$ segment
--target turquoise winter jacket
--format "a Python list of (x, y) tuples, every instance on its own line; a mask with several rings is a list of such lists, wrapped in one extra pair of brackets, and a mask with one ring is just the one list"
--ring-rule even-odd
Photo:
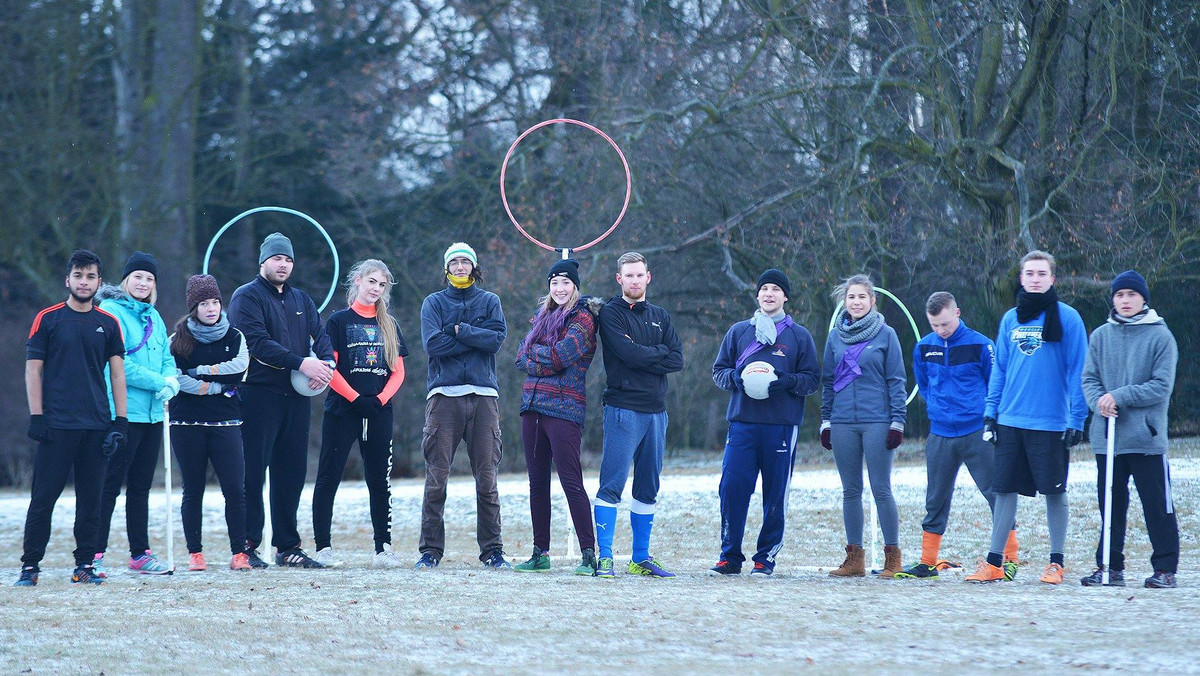
[[(175, 361), (169, 350), (169, 337), (164, 321), (153, 305), (134, 300), (118, 288), (105, 286), (97, 295), (102, 310), (114, 316), (120, 324), (127, 354), (124, 361), (128, 406), (127, 419), (133, 423), (157, 423), (163, 421), (163, 402), (155, 396), (166, 384), (165, 377), (177, 375)], [(112, 387), (107, 370), (105, 375), (111, 410), (115, 411), (112, 400)], [(152, 323), (152, 329), (144, 344), (138, 348), (145, 336), (148, 322)]]

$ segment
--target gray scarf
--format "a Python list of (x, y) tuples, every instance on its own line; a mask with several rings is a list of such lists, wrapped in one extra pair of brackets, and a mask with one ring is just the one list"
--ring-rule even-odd
[(885, 322), (881, 313), (873, 309), (865, 316), (851, 323), (848, 310), (843, 309), (835, 323), (835, 329), (844, 344), (850, 345), (871, 340), (879, 333)]
[(189, 330), (195, 338), (197, 342), (204, 344), (210, 344), (224, 338), (229, 328), (229, 324), (226, 312), (223, 310), (218, 321), (214, 325), (208, 326), (200, 322), (195, 318), (189, 318), (187, 324)]

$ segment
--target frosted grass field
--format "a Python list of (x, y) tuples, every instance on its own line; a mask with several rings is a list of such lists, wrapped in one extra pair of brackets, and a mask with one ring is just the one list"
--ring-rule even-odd
[[(1200, 645), (1192, 636), (1200, 612), (1199, 501), (1200, 453), (1189, 442), (1173, 447), (1172, 469), (1182, 548), (1178, 590), (1144, 590), (1139, 583), (1149, 573), (1149, 547), (1136, 498), (1131, 506), (1126, 588), (1082, 588), (1077, 579), (1090, 571), (1098, 528), (1093, 461), (1083, 456), (1071, 466), (1071, 518), (1067, 551), (1068, 582), (1057, 588), (1037, 582), (1048, 553), (1043, 501), (1022, 499), (1018, 510), (1023, 558), (1029, 561), (1012, 583), (975, 586), (947, 574), (937, 581), (833, 580), (826, 573), (844, 558), (839, 483), (833, 468), (797, 468), (790, 493), (788, 531), (773, 579), (714, 579), (703, 574), (719, 554), (718, 459), (669, 464), (663, 479), (652, 552), (681, 576), (675, 580), (651, 580), (622, 575), (611, 581), (577, 577), (565, 556), (566, 506), (560, 492), (554, 497), (554, 572), (540, 575), (485, 571), (477, 561), (473, 485), (469, 477), (452, 480), (447, 507), (447, 554), (440, 569), (429, 572), (370, 569), (371, 540), (365, 487), (356, 481), (343, 484), (335, 506), (334, 543), (348, 566), (334, 571), (280, 570), (235, 573), (229, 570), (220, 493), (214, 485), (206, 496), (205, 539), (210, 571), (153, 578), (115, 570), (103, 588), (70, 586), (73, 506), (69, 488), (54, 514), (54, 531), (38, 588), (16, 588), (27, 493), (0, 493), (0, 535), (5, 546), (0, 562), (0, 673), (217, 673), (234, 671), (453, 673), (482, 672), (788, 673), (793, 671), (922, 673), (1063, 669), (1182, 673), (1200, 671)], [(963, 470), (941, 554), (972, 569), (986, 547), (990, 522), (985, 503)], [(894, 474), (905, 566), (918, 559), (925, 484), (923, 464), (898, 467)], [(515, 563), (528, 557), (531, 541), (525, 477), (508, 474), (500, 485), (507, 552)], [(415, 561), (422, 486), (418, 479), (394, 482), (394, 544), (405, 562)], [(165, 552), (162, 491), (152, 494), (152, 543)], [(117, 502), (110, 559), (126, 548), (123, 505)], [(301, 534), (311, 548), (311, 487), (301, 500)], [(628, 555), (628, 519), (622, 509), (616, 546), (619, 565)], [(185, 567), (186, 549), (176, 520), (176, 564)], [(746, 539), (752, 544), (757, 533), (756, 496)]]

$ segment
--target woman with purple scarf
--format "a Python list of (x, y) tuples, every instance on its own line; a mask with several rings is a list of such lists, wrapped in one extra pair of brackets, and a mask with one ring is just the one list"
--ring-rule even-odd
[(843, 515), (847, 541), (845, 561), (829, 575), (840, 577), (861, 577), (866, 575), (863, 547), (862, 468), (865, 461), (885, 543), (885, 565), (877, 577), (890, 579), (901, 570), (898, 515), (890, 484), (894, 449), (900, 445), (906, 420), (905, 384), (906, 380), (903, 357), (897, 335), (876, 309), (876, 296), (872, 280), (868, 275), (858, 273), (835, 287), (832, 298), (844, 305), (827, 340), (822, 367), (822, 419), (820, 433), (822, 447), (832, 450), (843, 487)]
[(514, 567), (517, 572), (549, 572), (551, 568), (549, 553), (551, 512), (550, 483), (551, 465), (556, 466), (582, 552), (582, 560), (575, 574), (593, 576), (596, 566), (595, 541), (590, 500), (583, 485), (580, 449), (586, 406), (586, 374), (596, 352), (596, 318), (603, 301), (579, 294), (578, 261), (564, 258), (554, 263), (547, 275), (548, 293), (541, 299), (530, 330), (519, 350), (515, 365), (528, 375), (522, 387), (522, 434), (530, 486), (530, 505), (534, 544), (531, 559)]

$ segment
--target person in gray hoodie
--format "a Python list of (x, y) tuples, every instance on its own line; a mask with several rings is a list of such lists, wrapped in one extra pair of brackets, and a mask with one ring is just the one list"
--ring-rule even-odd
[(863, 273), (849, 278), (835, 288), (831, 297), (845, 305), (837, 317), (825, 347), (822, 371), (822, 397), (820, 439), (824, 448), (832, 450), (843, 487), (843, 515), (847, 541), (845, 562), (829, 574), (838, 577), (860, 577), (866, 575), (863, 549), (862, 468), (865, 459), (885, 545), (885, 564), (878, 577), (890, 579), (901, 570), (898, 513), (890, 485), (894, 449), (902, 443), (906, 414), (904, 357), (896, 334), (876, 309), (876, 295), (871, 278)]
[[(1150, 296), (1146, 280), (1133, 269), (1120, 273), (1111, 284), (1112, 310), (1107, 321), (1092, 333), (1081, 384), (1089, 407), (1094, 413), (1090, 434), (1098, 469), (1097, 489), (1100, 511), (1104, 510), (1108, 418), (1116, 418), (1113, 464), (1109, 585), (1124, 586), (1124, 545), (1129, 498), (1128, 483), (1132, 476), (1142, 503), (1146, 525), (1153, 549), (1151, 558), (1154, 574), (1143, 582), (1146, 588), (1174, 588), (1179, 555), (1179, 531), (1173, 507), (1167, 451), (1168, 405), (1173, 388), (1178, 355), (1177, 343), (1163, 319), (1149, 305)], [(1085, 587), (1102, 584), (1103, 532), (1096, 550), (1097, 570), (1080, 581)]]

